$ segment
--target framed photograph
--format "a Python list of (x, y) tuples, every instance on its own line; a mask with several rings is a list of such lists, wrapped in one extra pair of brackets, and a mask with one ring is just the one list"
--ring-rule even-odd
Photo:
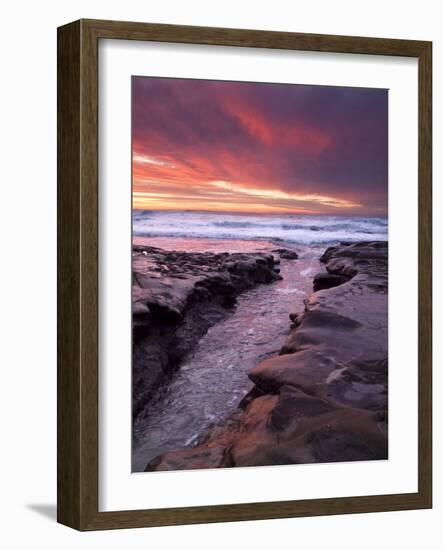
[(431, 329), (431, 51), (431, 42), (89, 20), (81, 20), (58, 28), (58, 522), (80, 530), (90, 530), (430, 508), (432, 504)]

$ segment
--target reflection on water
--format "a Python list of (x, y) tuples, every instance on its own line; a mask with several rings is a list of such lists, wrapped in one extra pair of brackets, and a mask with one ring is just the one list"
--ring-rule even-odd
[[(150, 460), (163, 452), (196, 444), (200, 435), (211, 425), (222, 422), (236, 409), (240, 401), (253, 385), (247, 374), (257, 363), (271, 355), (278, 353), (289, 331), (290, 322), (288, 316), (290, 312), (303, 310), (303, 300), (312, 292), (312, 276), (322, 269), (318, 261), (320, 251), (305, 250), (296, 261), (281, 260), (282, 280), (269, 285), (261, 285), (240, 295), (236, 308), (223, 320), (211, 328), (201, 339), (194, 351), (184, 362), (170, 383), (161, 390), (155, 400), (150, 403), (148, 416), (137, 421), (134, 427), (133, 458), (133, 471), (142, 471)], [(259, 242), (186, 239), (186, 243), (179, 243), (177, 239), (159, 238), (138, 240), (137, 242), (166, 249), (184, 249), (188, 251), (249, 251), (258, 249), (266, 251), (276, 248), (275, 244)]]
[(278, 248), (276, 244), (269, 241), (254, 241), (238, 239), (231, 239), (227, 240), (219, 239), (212, 239), (185, 237), (149, 237), (133, 236), (133, 243), (139, 245), (145, 245), (160, 248), (166, 250), (181, 250), (189, 252), (212, 252), (216, 253), (227, 252), (232, 252), (269, 251)]

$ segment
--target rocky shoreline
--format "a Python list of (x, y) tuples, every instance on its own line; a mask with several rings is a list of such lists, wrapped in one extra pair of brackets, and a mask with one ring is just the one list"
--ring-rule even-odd
[[(347, 461), (388, 459), (388, 328), (387, 323), (388, 249), (385, 241), (341, 245), (328, 248), (321, 258), (328, 272), (316, 276), (313, 283), (314, 291), (306, 303), (304, 312), (291, 313), (292, 329), (279, 355), (263, 361), (248, 373), (255, 386), (244, 400), (237, 421), (211, 429), (197, 446), (165, 453), (150, 461), (145, 470), (150, 471)], [(277, 276), (272, 260), (263, 258), (258, 263), (263, 266), (264, 259), (272, 277)], [(232, 261), (231, 255), (211, 255), (226, 257), (217, 259), (223, 266)], [(237, 268), (221, 270), (236, 273)], [(249, 259), (237, 258), (240, 262), (253, 260)]]
[[(168, 380), (186, 355), (191, 352), (201, 337), (213, 325), (224, 317), (235, 304), (238, 295), (258, 284), (268, 284), (279, 279), (278, 256), (262, 253), (195, 253), (164, 250), (147, 246), (133, 245), (133, 284), (132, 291), (133, 313), (133, 416), (134, 420), (146, 413), (147, 406), (158, 388)], [(282, 252), (296, 259), (296, 253), (282, 248)]]

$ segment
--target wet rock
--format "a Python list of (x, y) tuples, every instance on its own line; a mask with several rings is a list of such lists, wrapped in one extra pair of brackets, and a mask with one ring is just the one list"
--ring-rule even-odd
[(279, 248), (272, 251), (278, 254), (280, 258), (289, 260), (293, 260), (298, 259), (298, 254), (294, 251), (289, 249)]
[(298, 352), (295, 360), (295, 354), (286, 354), (263, 361), (251, 370), (249, 376), (254, 383), (265, 393), (278, 393), (281, 387), (285, 385), (289, 385), (296, 388), (303, 388), (306, 392), (310, 393), (314, 392), (318, 385), (324, 382), (332, 372), (340, 368), (339, 364), (327, 355), (317, 351), (306, 349)]
[(302, 315), (291, 315), (294, 327), (279, 355), (263, 361), (251, 370), (250, 377), (255, 386), (242, 403), (243, 410), (234, 426), (208, 433), (204, 441), (192, 449), (175, 451), (158, 460), (150, 469), (202, 467), (203, 456), (212, 449), (207, 467), (224, 467), (388, 459), (387, 435), (388, 381), (388, 329), (387, 322), (388, 256), (387, 242), (364, 242), (331, 247), (321, 256), (328, 274), (337, 276), (347, 282), (316, 291), (311, 296)]
[(329, 401), (312, 396), (290, 386), (283, 386), (278, 395), (262, 395), (251, 401), (235, 427), (229, 431), (223, 432), (219, 429), (201, 444), (194, 448), (166, 453), (150, 463), (146, 469), (153, 470), (182, 469), (193, 469), (205, 467), (241, 467), (364, 460), (387, 459), (387, 437), (379, 427), (384, 418), (379, 414), (356, 408), (341, 407)]
[(265, 395), (266, 392), (262, 391), (256, 384), (243, 398), (240, 402), (238, 407), (244, 410), (252, 401), (258, 397)]
[(266, 284), (281, 279), (273, 255), (262, 253), (219, 253), (192, 253), (177, 251), (166, 251), (152, 247), (133, 245), (133, 286), (132, 290), (133, 334), (133, 411), (134, 417), (144, 413), (147, 404), (161, 383), (169, 378), (180, 362), (193, 348), (209, 327), (221, 319), (234, 304), (240, 293), (258, 284)]
[(300, 325), (302, 321), (304, 315), (298, 312), (294, 312), (289, 314), (289, 317), (292, 323), (291, 325), (291, 329), (293, 329)]
[(145, 470), (146, 472), (151, 471), (186, 470), (192, 470), (212, 468), (217, 468), (222, 466), (225, 454), (225, 447), (221, 444), (213, 444), (215, 445), (204, 447), (199, 447), (198, 450), (194, 449), (185, 450), (179, 453), (173, 452), (166, 452), (150, 461)]
[(335, 287), (345, 283), (349, 281), (350, 277), (344, 275), (325, 273), (318, 273), (314, 278), (313, 284), (313, 288), (315, 292), (321, 290)]
[(287, 431), (291, 426), (294, 428), (296, 423), (304, 418), (326, 414), (336, 409), (329, 401), (316, 398), (301, 391), (291, 386), (283, 385), (280, 390), (279, 397), (276, 405), (272, 410), (270, 414), (270, 427), (279, 432)]
[(328, 401), (311, 396), (295, 388), (284, 386), (277, 397), (268, 402), (268, 408), (254, 411), (251, 405), (250, 415), (259, 416), (255, 421), (243, 422), (238, 429), (238, 436), (231, 444), (229, 451), (231, 462), (237, 466), (269, 465), (380, 459), (387, 458), (387, 441), (378, 427), (378, 415), (358, 409), (342, 408)]

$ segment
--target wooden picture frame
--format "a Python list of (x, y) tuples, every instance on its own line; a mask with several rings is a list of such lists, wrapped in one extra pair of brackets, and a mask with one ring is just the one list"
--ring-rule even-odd
[[(428, 508), (432, 507), (431, 298), (432, 246), (431, 193), (432, 96), (432, 43), (423, 41), (321, 35), (92, 20), (80, 20), (58, 28), (58, 487), (58, 522), (80, 530), (91, 530), (325, 515)], [(419, 195), (419, 324), (418, 391), (419, 395), (418, 492), (414, 493), (288, 501), (107, 512), (98, 512), (98, 220), (98, 43), (100, 39), (131, 40), (311, 51), (412, 57), (418, 58), (419, 74), (419, 165), (418, 169)]]

